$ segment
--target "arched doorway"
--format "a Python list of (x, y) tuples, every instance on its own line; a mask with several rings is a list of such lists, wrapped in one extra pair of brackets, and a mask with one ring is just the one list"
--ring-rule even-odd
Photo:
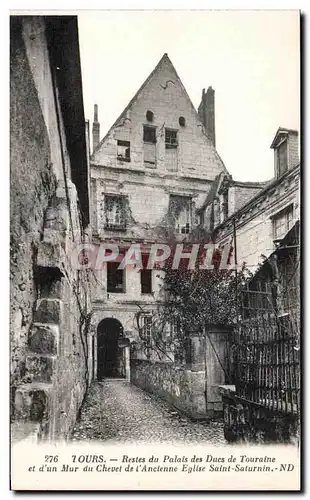
[(126, 359), (125, 350), (121, 341), (124, 337), (123, 325), (116, 318), (104, 318), (99, 324), (97, 330), (97, 379), (99, 380), (105, 377), (122, 378), (126, 378)]

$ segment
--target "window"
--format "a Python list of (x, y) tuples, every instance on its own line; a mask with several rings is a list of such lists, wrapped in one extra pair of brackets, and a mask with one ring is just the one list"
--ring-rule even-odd
[(290, 205), (289, 207), (283, 210), (277, 214), (273, 217), (273, 232), (274, 240), (279, 240), (283, 238), (291, 228), (292, 227), (294, 222), (293, 219), (293, 205)]
[(166, 337), (168, 339), (175, 339), (179, 333), (180, 331), (180, 320), (177, 318), (172, 318), (169, 325), (167, 330)]
[(120, 270), (118, 269), (119, 263), (117, 262), (107, 262), (107, 292), (110, 293), (124, 293), (125, 291), (125, 284), (124, 275), (125, 271), (124, 270)]
[(145, 126), (143, 128), (143, 141), (149, 143), (155, 144), (156, 142), (156, 129), (155, 127)]
[(146, 342), (147, 350), (146, 355), (147, 353), (147, 359), (150, 359), (151, 355), (152, 337), (152, 318), (151, 314), (146, 314), (141, 317), (142, 330), (142, 334), (143, 338)]
[(277, 158), (277, 177), (280, 177), (288, 168), (287, 147), (287, 140), (284, 140), (278, 147), (276, 152)]
[(130, 143), (129, 141), (117, 140), (117, 159), (121, 161), (131, 162), (130, 161)]
[(140, 272), (141, 288), (141, 293), (144, 294), (151, 294), (152, 292), (152, 270), (144, 269), (143, 268)]
[(154, 115), (152, 111), (148, 110), (147, 110), (146, 114), (146, 118), (149, 122), (153, 122)]
[(186, 122), (184, 117), (182, 116), (179, 117), (179, 122), (180, 126), (185, 127)]
[(174, 226), (176, 233), (181, 234), (189, 234), (191, 230), (192, 208), (192, 202), (191, 198), (179, 196), (173, 196), (173, 194), (170, 198), (170, 205), (169, 210), (173, 219)]
[(154, 167), (156, 163), (156, 127), (144, 126), (143, 131), (143, 139), (144, 143), (143, 148), (144, 163), (150, 168), (154, 168)]
[(105, 229), (112, 230), (126, 230), (126, 222), (125, 201), (125, 197), (121, 196), (105, 195)]
[(152, 323), (152, 318), (151, 314), (146, 314), (142, 316), (142, 329), (143, 337), (150, 342), (151, 341)]
[(177, 137), (177, 130), (165, 129), (165, 143), (166, 149), (173, 149), (177, 148), (178, 144)]
[(229, 209), (228, 200), (228, 191), (225, 191), (223, 194), (222, 210), (223, 216), (223, 220), (226, 220), (228, 217), (228, 207)]

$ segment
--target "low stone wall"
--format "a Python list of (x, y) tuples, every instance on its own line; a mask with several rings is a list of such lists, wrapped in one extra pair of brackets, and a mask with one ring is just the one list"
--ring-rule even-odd
[(194, 371), (181, 367), (176, 366), (174, 363), (164, 362), (157, 362), (145, 360), (131, 359), (131, 372), (130, 377), (133, 384), (151, 393), (157, 394), (169, 403), (193, 418), (206, 418), (205, 381), (205, 371)]

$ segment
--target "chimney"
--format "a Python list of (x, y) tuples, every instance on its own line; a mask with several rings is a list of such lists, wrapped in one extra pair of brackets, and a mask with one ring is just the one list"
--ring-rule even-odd
[(215, 135), (215, 98), (214, 96), (215, 92), (213, 88), (209, 86), (206, 93), (204, 88), (202, 94), (202, 99), (198, 109), (198, 113), (201, 120), (206, 130), (207, 135), (211, 140), (214, 147), (216, 146)]
[(98, 106), (96, 103), (94, 106), (94, 119), (92, 129), (92, 142), (93, 152), (99, 143), (100, 131), (100, 124), (98, 121)]

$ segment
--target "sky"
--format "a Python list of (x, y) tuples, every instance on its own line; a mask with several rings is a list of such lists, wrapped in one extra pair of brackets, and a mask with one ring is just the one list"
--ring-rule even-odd
[(299, 130), (300, 111), (299, 44), (299, 11), (261, 11), (257, 10), (245, 11), (188, 10), (184, 11), (140, 11), (109, 10), (103, 11), (83, 11), (78, 13), (80, 48), (85, 115), (92, 125), (94, 103), (99, 105), (100, 139), (102, 138), (164, 54), (167, 53), (178, 73), (196, 109), (201, 101), (202, 89), (211, 86), (215, 89), (215, 121), (217, 150), (233, 178), (240, 181), (265, 181), (273, 177), (273, 152), (269, 147), (279, 126)]

